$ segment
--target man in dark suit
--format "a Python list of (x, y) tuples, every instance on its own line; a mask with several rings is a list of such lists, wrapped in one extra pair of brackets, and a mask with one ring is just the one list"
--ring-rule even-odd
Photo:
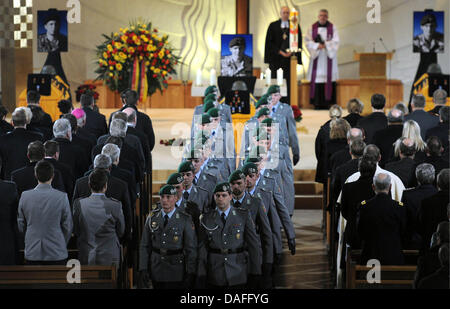
[(90, 163), (90, 154), (94, 145), (93, 145), (87, 140), (79, 136), (77, 132), (78, 132), (77, 120), (75, 116), (71, 114), (65, 114), (60, 118), (69, 120), (71, 126), (72, 134), (72, 138), (71, 142), (76, 145), (80, 147), (84, 150), (84, 153), (86, 161)]
[[(30, 143), (27, 150), (27, 156), (29, 159), (29, 163), (25, 166), (12, 172), (11, 175), (11, 180), (16, 183), (19, 197), (24, 191), (34, 189), (38, 185), (38, 181), (35, 177), (35, 167), (38, 162), (44, 159), (45, 153), (44, 147), (41, 141), (36, 141)], [(55, 170), (51, 185), (53, 188), (63, 192), (65, 192), (65, 188), (63, 182), (62, 177), (59, 171)]]
[(384, 167), (387, 161), (388, 163), (394, 155), (394, 144), (396, 140), (402, 137), (404, 115), (400, 110), (393, 108), (389, 113), (387, 117), (388, 121), (388, 126), (384, 129), (377, 131), (374, 135), (373, 139), (373, 143), (379, 147), (381, 153), (381, 157), (380, 166)]
[(53, 166), (55, 171), (58, 171), (62, 176), (62, 180), (64, 184), (65, 191), (68, 195), (70, 203), (72, 200), (75, 181), (76, 180), (73, 174), (70, 166), (66, 164), (59, 161), (59, 157), (60, 151), (58, 142), (50, 140), (45, 142), (44, 145), (45, 155), (44, 160), (50, 162)]
[(37, 91), (31, 90), (27, 92), (27, 103), (29, 108), (33, 111), (33, 109), (34, 109), (38, 110), (41, 115), (40, 120), (39, 118), (38, 126), (47, 127), (45, 128), (51, 129), (52, 127), (52, 120), (51, 116), (43, 111), (39, 104), (40, 102), (40, 95)]
[(80, 102), (84, 112), (86, 113), (86, 123), (85, 127), (89, 132), (93, 134), (98, 138), (98, 137), (107, 133), (107, 127), (106, 120), (105, 116), (93, 110), (94, 103), (94, 99), (91, 95), (83, 94), (80, 99)]
[(417, 217), (421, 204), (424, 199), (435, 195), (438, 191), (433, 184), (435, 180), (435, 168), (430, 164), (424, 163), (416, 167), (415, 173), (418, 184), (418, 186), (404, 191), (402, 197), (402, 201), (406, 209), (407, 221), (406, 231), (404, 245), (404, 249), (421, 249), (422, 241), (420, 234), (418, 232), (418, 226)]
[(89, 141), (93, 148), (97, 143), (97, 137), (86, 129), (85, 130), (86, 120), (86, 114), (83, 109), (79, 108), (76, 109), (71, 112), (76, 117), (77, 121), (77, 133), (80, 137)]
[(435, 106), (431, 111), (428, 111), (431, 113), (437, 116), (439, 116), (439, 112), (442, 107), (446, 105), (447, 97), (448, 96), (447, 92), (443, 89), (438, 89), (434, 91), (433, 96), (433, 102)]
[[(289, 7), (285, 6), (281, 8), (280, 15), (280, 19), (270, 24), (267, 31), (265, 43), (265, 47), (264, 62), (269, 64), (272, 76), (272, 78), (276, 78), (276, 73), (279, 68), (282, 68), (283, 72), (283, 78), (285, 78), (287, 82), (288, 92), (288, 99), (285, 103), (290, 104), (289, 96), (290, 84), (290, 59), (293, 55), (297, 56), (298, 63), (302, 64), (300, 52), (295, 54), (286, 50), (289, 49), (290, 27), (289, 17), (290, 13)], [(298, 25), (298, 47), (302, 48), (302, 35), (300, 27)]]
[(367, 261), (371, 259), (377, 259), (383, 265), (400, 265), (404, 264), (404, 259), (402, 249), (402, 237), (405, 227), (405, 220), (403, 212), (403, 203), (392, 200), (389, 194), (391, 183), (391, 178), (388, 174), (380, 173), (373, 178), (373, 186), (376, 196), (370, 200), (361, 202), (360, 217), (358, 225), (358, 233), (361, 239), (362, 249), (360, 265), (366, 265)]
[[(123, 181), (115, 177), (110, 175), (107, 185), (107, 189), (105, 193), (106, 197), (116, 199), (122, 203), (122, 209), (125, 220), (125, 232), (122, 240), (128, 242), (131, 238), (131, 232), (133, 216), (133, 208), (130, 201), (130, 196), (128, 190), (128, 185)], [(89, 184), (89, 176), (85, 176), (78, 179), (75, 185), (73, 201), (81, 197), (88, 197), (92, 194)], [(110, 174), (112, 164), (111, 159), (108, 155), (104, 155), (100, 154), (95, 157), (94, 162), (94, 169), (101, 169), (106, 170)]]
[(332, 155), (331, 154), (330, 160), (330, 164), (333, 173), (335, 172), (337, 168), (346, 163), (352, 159), (350, 148), (350, 145), (353, 141), (358, 140), (364, 140), (364, 136), (362, 130), (358, 128), (351, 128), (347, 133), (347, 141), (348, 145), (345, 148), (338, 151)]
[(6, 134), (7, 133), (13, 130), (14, 128), (12, 125), (5, 120), (8, 113), (8, 111), (2, 104), (0, 99), (0, 135)]
[[(12, 182), (0, 180), (0, 194), (1, 198), (0, 205), (0, 244), (1, 242), (0, 251), (0, 265), (14, 265), (18, 263), (18, 247), (17, 210), (19, 197), (18, 196), (16, 185)], [(1, 167), (1, 160), (0, 165)]]
[(435, 127), (429, 129), (426, 134), (427, 141), (429, 137), (433, 136), (437, 136), (441, 141), (442, 145), (445, 148), (443, 149), (448, 151), (449, 145), (449, 133), (450, 129), (449, 125), (450, 111), (450, 107), (448, 106), (443, 106), (439, 111), (440, 123)]
[(439, 138), (435, 136), (431, 136), (431, 137), (427, 139), (426, 155), (425, 162), (433, 165), (435, 170), (436, 176), (440, 173), (440, 171), (446, 168), (449, 168), (449, 159), (447, 155), (443, 155), (444, 149)]
[(449, 245), (448, 243), (441, 246), (438, 253), (440, 263), (441, 267), (436, 272), (429, 276), (421, 280), (418, 285), (418, 289), (450, 289), (450, 282), (449, 277), (450, 279), (449, 264)]
[(385, 96), (381, 94), (374, 94), (371, 98), (372, 113), (369, 115), (359, 120), (357, 126), (364, 129), (366, 140), (366, 144), (373, 144), (373, 138), (376, 132), (383, 129), (387, 127), (387, 118), (384, 112), (385, 105), (386, 101)]
[(444, 169), (439, 174), (437, 180), (437, 184), (439, 192), (428, 198), (423, 199), (419, 210), (418, 217), (419, 232), (422, 237), (422, 249), (427, 251), (430, 246), (431, 237), (438, 224), (443, 221), (448, 221), (447, 206), (449, 203), (449, 185), (450, 169)]
[(400, 151), (400, 160), (392, 162), (386, 164), (385, 169), (393, 173), (399, 177), (402, 181), (406, 189), (414, 186), (416, 181), (415, 178), (415, 170), (416, 164), (414, 160), (414, 156), (416, 152), (415, 144), (413, 140), (408, 138), (401, 138), (401, 142), (399, 147)]
[(422, 139), (426, 140), (425, 139), (428, 129), (435, 127), (439, 124), (439, 118), (429, 113), (425, 112), (424, 107), (425, 109), (426, 100), (424, 96), (419, 94), (414, 96), (411, 104), (413, 112), (405, 116), (405, 121), (412, 120), (416, 121), (419, 125)]
[(84, 149), (71, 142), (72, 138), (71, 131), (71, 127), (69, 121), (66, 119), (58, 119), (54, 124), (53, 129), (53, 133), (55, 137), (53, 140), (58, 142), (60, 149), (60, 153), (59, 160), (64, 163), (70, 166), (74, 175), (78, 178), (82, 176), (88, 170), (89, 164), (85, 156)]
[(37, 140), (42, 141), (42, 135), (37, 134), (26, 130), (26, 125), (27, 121), (25, 108), (21, 107), (22, 108), (16, 108), (12, 115), (12, 122), (14, 126), (14, 130), (0, 137), (0, 155), (2, 163), (1, 179), (10, 179), (11, 175), (11, 172), (26, 165), (29, 161), (27, 157), (27, 150), (29, 143)]

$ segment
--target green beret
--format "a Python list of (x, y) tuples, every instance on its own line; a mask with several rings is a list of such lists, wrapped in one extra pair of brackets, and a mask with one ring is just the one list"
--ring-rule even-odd
[[(261, 123), (261, 124), (265, 124), (267, 126), (272, 126), (273, 123), (277, 123), (277, 121), (271, 118), (268, 118), (264, 119)], [(262, 127), (264, 127), (263, 125)]]
[(261, 106), (268, 105), (268, 100), (267, 102), (268, 96), (268, 95), (264, 94), (266, 95), (264, 95), (256, 102), (255, 107), (257, 109), (261, 107)]
[(276, 93), (280, 93), (280, 86), (276, 85), (271, 85), (268, 89), (266, 93), (268, 95), (270, 95)]
[(267, 129), (261, 126), (257, 126), (253, 131), (252, 136), (257, 138), (257, 142), (258, 140), (259, 142), (260, 138), (264, 138), (268, 139), (268, 134)]
[(243, 37), (236, 37), (232, 39), (229, 44), (229, 48), (233, 47), (234, 46), (241, 46), (245, 47), (246, 43), (245, 42), (245, 38)]
[(203, 125), (211, 123), (210, 115), (209, 115), (205, 113), (206, 114), (202, 114), (201, 120), (201, 124)]
[(240, 169), (236, 170), (230, 175), (228, 179), (229, 183), (233, 183), (233, 182), (241, 179), (245, 179), (245, 175)]
[(203, 100), (204, 103), (208, 101), (210, 101), (215, 102), (216, 100), (216, 95), (214, 93), (210, 93), (210, 94), (206, 96)]
[(258, 170), (257, 166), (253, 163), (249, 162), (250, 163), (247, 163), (241, 168), (243, 173), (247, 176), (251, 174), (255, 174), (259, 171)]
[(270, 114), (270, 110), (267, 108), (265, 107), (261, 109), (256, 113), (256, 118), (259, 118), (263, 116), (269, 116)]
[(167, 181), (167, 184), (172, 185), (174, 185), (181, 184), (184, 180), (183, 176), (179, 173), (174, 173), (170, 175)]
[(229, 183), (227, 182), (222, 182), (224, 183), (217, 184), (214, 190), (214, 194), (218, 192), (226, 192), (231, 193), (231, 188)]
[(159, 194), (160, 196), (165, 195), (176, 195), (176, 191), (175, 187), (169, 184), (165, 185), (160, 189)]
[(253, 163), (258, 163), (262, 161), (262, 158), (260, 157), (253, 157), (249, 156), (244, 162), (244, 164)]
[(205, 98), (206, 97), (210, 94), (215, 93), (213, 92), (217, 92), (217, 87), (214, 85), (207, 87), (204, 93)]
[(207, 101), (207, 102), (203, 104), (203, 113), (207, 113), (210, 109), (215, 107), (214, 103), (211, 101)]
[(214, 107), (215, 108), (212, 108), (208, 110), (208, 115), (209, 113), (210, 117), (215, 118), (219, 117), (219, 111), (218, 109)]
[(197, 148), (194, 148), (193, 150), (192, 148), (188, 155), (187, 160), (198, 159), (202, 158), (203, 155), (201, 150)]
[(182, 163), (181, 163), (178, 168), (178, 173), (194, 172), (194, 170), (195, 170), (193, 165), (190, 161), (186, 161)]

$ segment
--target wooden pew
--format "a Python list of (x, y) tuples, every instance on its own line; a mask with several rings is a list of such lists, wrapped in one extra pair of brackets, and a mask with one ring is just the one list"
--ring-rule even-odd
[(6, 289), (11, 288), (16, 289), (20, 288), (57, 289), (117, 289), (117, 272), (115, 266), (81, 266), (81, 283), (77, 283), (71, 284), (67, 282), (67, 275), (70, 268), (63, 266), (30, 266), (0, 266), (0, 289)]
[[(361, 253), (361, 250), (353, 250), (347, 253), (346, 274), (346, 289), (411, 289), (413, 285), (415, 272), (416, 272), (416, 265), (384, 265), (380, 266), (380, 283), (367, 283), (367, 274), (372, 268), (362, 265), (357, 265), (357, 262)], [(416, 261), (417, 264), (417, 259), (419, 254), (417, 250), (402, 250), (405, 257), (405, 261)]]

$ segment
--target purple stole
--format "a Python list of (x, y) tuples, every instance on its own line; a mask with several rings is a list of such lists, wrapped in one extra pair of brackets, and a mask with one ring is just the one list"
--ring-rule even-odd
[[(332, 60), (328, 56), (327, 63), (327, 80), (325, 90), (325, 97), (327, 101), (330, 101), (332, 96)], [(317, 71), (318, 57), (314, 60), (313, 64), (311, 80), (310, 89), (310, 98), (314, 98), (315, 94), (315, 82)], [(333, 36), (333, 24), (328, 21), (327, 30), (327, 40), (331, 40)], [(318, 34), (319, 23), (317, 21), (312, 27), (312, 38), (315, 39)]]

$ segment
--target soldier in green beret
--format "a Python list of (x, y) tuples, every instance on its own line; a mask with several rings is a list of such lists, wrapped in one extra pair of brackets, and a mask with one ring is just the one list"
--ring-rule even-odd
[(191, 161), (185, 161), (179, 165), (178, 169), (178, 173), (182, 176), (182, 180), (181, 201), (176, 202), (181, 205), (185, 205), (191, 202), (195, 204), (198, 208), (201, 213), (205, 212), (209, 210), (210, 202), (210, 196), (209, 192), (202, 188), (198, 186), (194, 185), (194, 173), (195, 169)]
[(260, 123), (264, 120), (268, 118), (270, 114), (270, 110), (268, 108), (264, 107), (265, 108), (261, 108), (256, 114), (256, 117), (259, 123)]
[(148, 287), (149, 278), (151, 278), (154, 289), (176, 289), (189, 288), (193, 286), (196, 271), (197, 257), (197, 239), (193, 222), (190, 215), (175, 207), (177, 190), (171, 185), (165, 185), (160, 189), (159, 194), (161, 198), (161, 209), (150, 212), (145, 224), (141, 240), (140, 249), (139, 274), (139, 287)]
[(256, 287), (256, 283), (257, 277), (261, 275), (261, 256), (259, 250), (258, 239), (253, 221), (248, 210), (244, 208), (236, 208), (231, 204), (232, 198), (230, 183), (219, 183), (214, 190), (214, 197), (217, 208), (214, 210), (201, 216), (200, 221), (199, 253), (198, 266), (198, 279), (199, 287), (220, 288), (243, 288), (246, 284), (251, 287)]

